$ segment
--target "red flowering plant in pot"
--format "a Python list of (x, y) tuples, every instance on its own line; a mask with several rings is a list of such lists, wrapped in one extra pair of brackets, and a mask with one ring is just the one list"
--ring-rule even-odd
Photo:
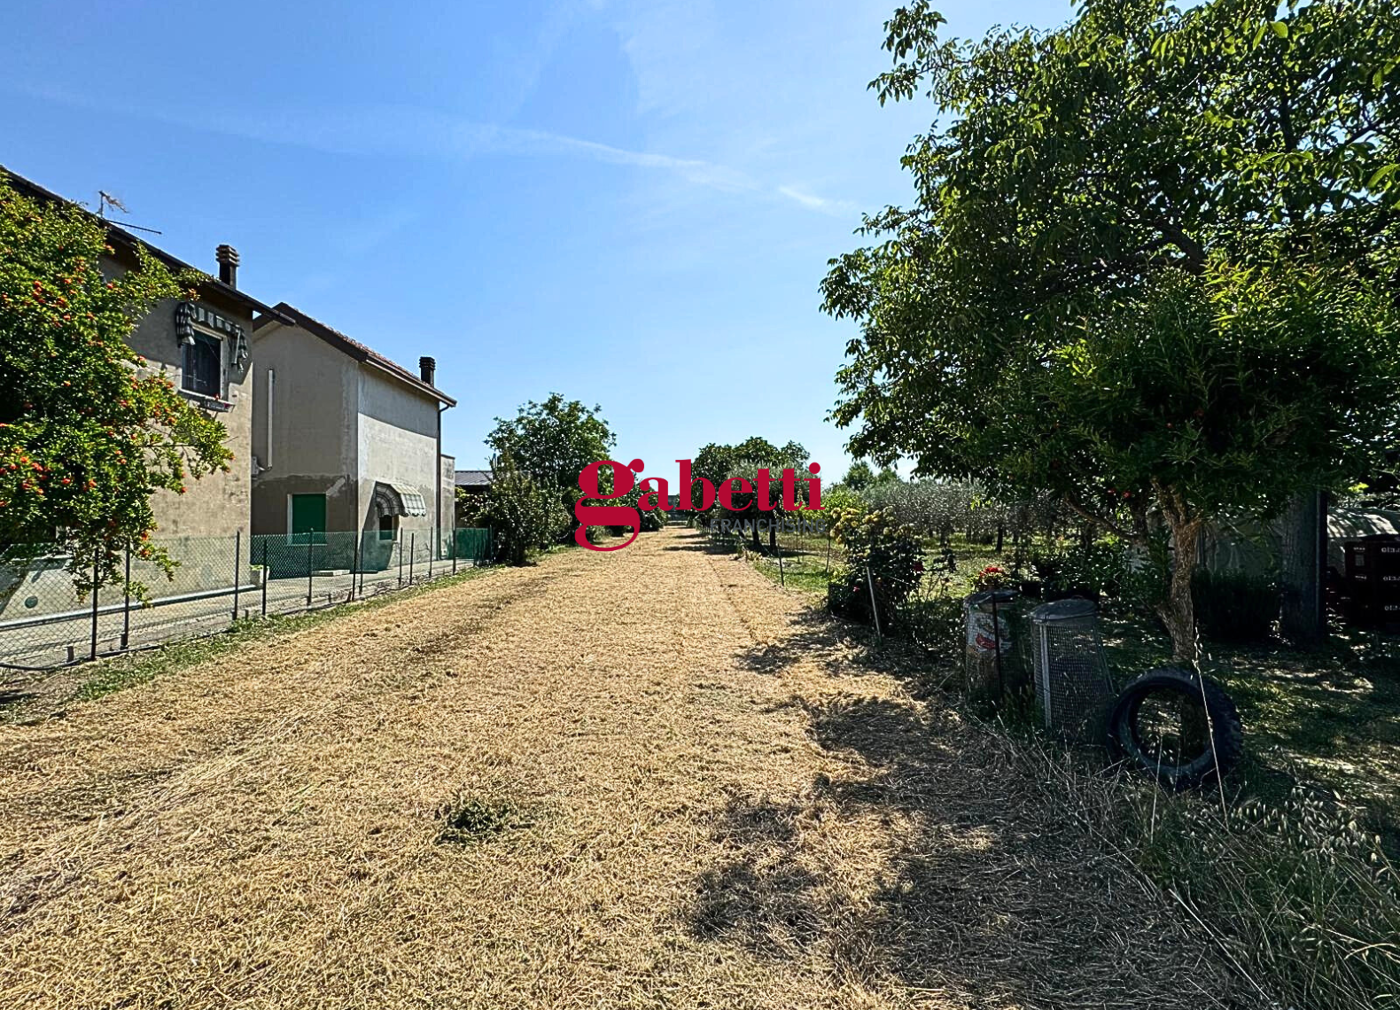
[(972, 580), (974, 591), (983, 591), (1007, 588), (1012, 584), (1012, 577), (1010, 572), (996, 564), (990, 564), (973, 575)]

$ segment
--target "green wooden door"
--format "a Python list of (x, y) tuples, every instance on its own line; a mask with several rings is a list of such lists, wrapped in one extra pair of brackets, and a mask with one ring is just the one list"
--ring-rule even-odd
[(291, 526), (292, 542), (304, 544), (310, 542), (325, 543), (327, 506), (325, 494), (293, 494), (291, 498)]

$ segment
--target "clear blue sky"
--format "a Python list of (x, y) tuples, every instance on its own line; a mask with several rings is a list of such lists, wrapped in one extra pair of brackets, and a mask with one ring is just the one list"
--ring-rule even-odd
[[(820, 314), (818, 286), (830, 257), (855, 246), (859, 214), (910, 195), (898, 157), (932, 115), (925, 102), (881, 108), (864, 85), (888, 65), (881, 28), (897, 0), (639, 0), (388, 3), (226, 3), (34, 2), (8, 18), (0, 84), (0, 162), (71, 198), (93, 202), (100, 187), (125, 199), (132, 223), (162, 229), (157, 245), (212, 272), (214, 245), (229, 241), (241, 252), (240, 286), (270, 304), (283, 299), (410, 367), (425, 353), (439, 359), (438, 384), (460, 400), (445, 416), (445, 446), (463, 468), (484, 465), (491, 420), (553, 391), (603, 406), (624, 460), (639, 456), (660, 476), (707, 441), (735, 442), (751, 435), (802, 442), (833, 479), (845, 468), (844, 435), (826, 420), (850, 327)], [(956, 0), (941, 6), (957, 36), (981, 35), (992, 21), (1050, 26), (1070, 16), (1068, 3), (1044, 0), (998, 3)]]

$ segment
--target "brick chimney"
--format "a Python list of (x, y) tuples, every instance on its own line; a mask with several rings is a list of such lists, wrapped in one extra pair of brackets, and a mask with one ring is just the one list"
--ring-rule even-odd
[(220, 244), (216, 250), (216, 259), (219, 265), (219, 280), (231, 287), (237, 288), (237, 271), (239, 263), (239, 256), (237, 250), (228, 244)]
[(424, 356), (419, 358), (420, 376), (422, 381), (429, 386), (433, 386), (435, 379), (435, 371), (436, 363), (434, 358), (429, 356)]

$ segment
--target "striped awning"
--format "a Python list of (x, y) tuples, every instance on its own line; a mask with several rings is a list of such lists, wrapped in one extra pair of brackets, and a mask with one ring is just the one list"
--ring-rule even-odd
[(381, 515), (426, 516), (428, 511), (424, 496), (420, 493), (403, 486), (388, 482), (376, 481), (374, 495)]

